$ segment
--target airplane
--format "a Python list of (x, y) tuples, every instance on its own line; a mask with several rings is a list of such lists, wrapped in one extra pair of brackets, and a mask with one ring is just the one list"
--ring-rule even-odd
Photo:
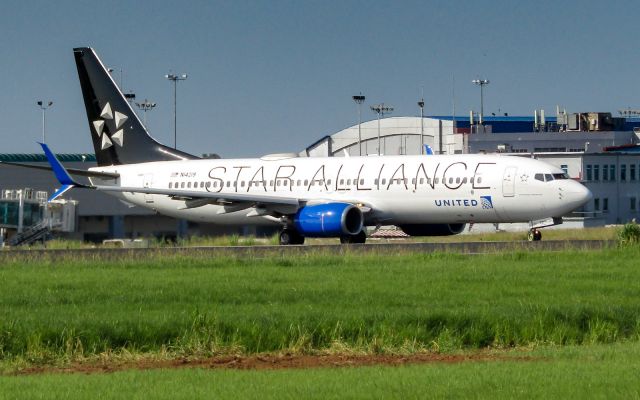
[[(97, 162), (97, 166), (86, 171), (66, 169), (44, 143), (42, 148), (61, 186), (48, 200), (53, 200), (74, 187), (102, 191), (128, 202), (173, 217), (203, 223), (226, 224), (268, 224), (280, 227), (279, 241), (281, 245), (303, 244), (307, 237), (338, 237), (341, 243), (366, 243), (366, 227), (395, 225), (411, 236), (454, 235), (463, 231), (467, 223), (498, 223), (527, 222), (531, 223), (530, 240), (541, 240), (541, 235), (534, 221), (552, 220), (552, 224), (562, 223), (561, 217), (580, 207), (592, 198), (591, 192), (560, 169), (535, 159), (501, 155), (457, 155), (314, 157), (299, 157), (285, 154), (265, 156), (257, 159), (204, 159), (164, 145), (152, 138), (94, 50), (85, 46), (73, 49)], [(84, 176), (89, 183), (80, 182), (71, 176)]]

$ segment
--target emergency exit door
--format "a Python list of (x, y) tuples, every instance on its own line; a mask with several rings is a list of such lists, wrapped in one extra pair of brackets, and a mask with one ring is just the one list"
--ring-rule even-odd
[(505, 170), (503, 177), (503, 197), (511, 197), (515, 196), (515, 183), (517, 168), (518, 167), (508, 166)]
[[(152, 188), (153, 182), (153, 174), (145, 174), (143, 178), (143, 187), (146, 188)], [(153, 195), (149, 194), (145, 194), (145, 202), (148, 203), (152, 203), (154, 202)]]

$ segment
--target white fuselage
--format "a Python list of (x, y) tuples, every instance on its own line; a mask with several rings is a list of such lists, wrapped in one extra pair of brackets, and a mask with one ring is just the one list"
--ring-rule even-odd
[[(560, 169), (533, 159), (519, 157), (488, 155), (380, 156), (357, 157), (202, 160), (156, 162), (92, 168), (96, 171), (116, 172), (121, 175), (115, 184), (125, 187), (141, 187), (221, 193), (237, 193), (253, 196), (258, 204), (261, 196), (295, 198), (308, 204), (343, 202), (358, 203), (372, 210), (364, 215), (366, 225), (480, 222), (523, 222), (564, 215), (584, 204), (591, 196), (590, 192), (578, 182), (560, 177), (563, 173)], [(230, 206), (215, 204), (188, 206), (188, 199), (154, 194), (111, 192), (124, 200), (166, 215), (198, 222), (251, 224), (276, 222), (274, 218), (258, 216), (246, 205), (239, 210)], [(113, 185), (113, 181), (100, 181), (101, 185)], [(286, 214), (286, 206), (278, 212)]]

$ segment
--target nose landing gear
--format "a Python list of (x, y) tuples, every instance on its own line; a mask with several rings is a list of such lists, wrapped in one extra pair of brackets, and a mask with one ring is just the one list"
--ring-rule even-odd
[(547, 218), (547, 219), (531, 221), (530, 224), (530, 228), (529, 232), (527, 236), (528, 241), (540, 241), (542, 238), (542, 234), (539, 229), (543, 228), (558, 225), (563, 223), (562, 217), (554, 217), (552, 218)]

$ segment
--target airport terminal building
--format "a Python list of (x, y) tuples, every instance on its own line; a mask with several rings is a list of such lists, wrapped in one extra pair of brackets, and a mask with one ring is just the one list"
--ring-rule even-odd
[[(364, 155), (419, 155), (430, 151), (434, 154), (494, 153), (538, 158), (565, 170), (571, 178), (581, 181), (592, 191), (594, 198), (580, 210), (565, 218), (566, 226), (596, 226), (624, 223), (640, 216), (640, 120), (612, 118), (608, 113), (578, 113), (559, 116), (542, 124), (538, 118), (520, 117), (487, 117), (481, 125), (462, 117), (397, 117), (363, 122), (322, 138), (299, 153), (300, 157), (338, 157)], [(193, 235), (244, 234), (270, 235), (276, 231), (274, 227), (228, 226), (192, 223), (160, 215), (152, 211), (128, 204), (108, 195), (89, 190), (74, 190), (65, 194), (66, 203), (57, 206), (61, 211), (47, 213), (46, 194), (54, 191), (58, 185), (51, 172), (4, 165), (0, 177), (0, 234), (5, 239), (53, 215), (64, 221), (56, 221), (55, 234), (81, 240), (99, 242), (105, 239), (150, 237), (170, 239)], [(95, 156), (91, 154), (60, 155), (61, 161), (69, 168), (86, 169), (95, 165)], [(24, 154), (0, 154), (0, 161), (47, 166), (44, 155)], [(514, 224), (503, 229), (527, 230), (528, 224)]]

